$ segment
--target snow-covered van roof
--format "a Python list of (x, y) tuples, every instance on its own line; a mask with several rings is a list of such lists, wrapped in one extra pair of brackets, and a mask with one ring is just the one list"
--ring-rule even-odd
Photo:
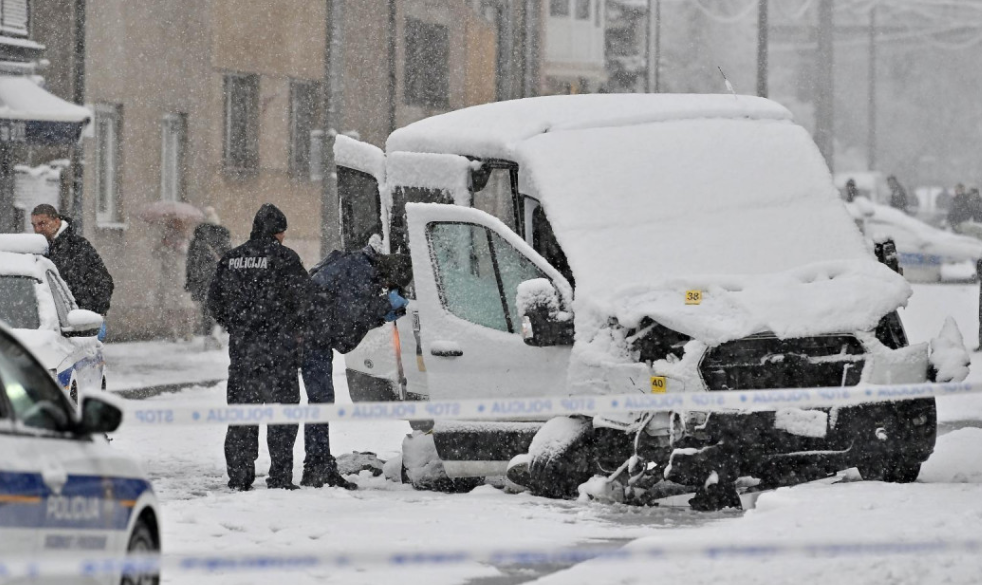
[(539, 134), (593, 128), (625, 126), (679, 119), (708, 118), (740, 118), (789, 120), (793, 117), (787, 109), (773, 101), (751, 96), (696, 94), (591, 94), (581, 95), (546, 96), (491, 103), (458, 110), (421, 120), (393, 132), (386, 142), (386, 152), (401, 151), (466, 155), (475, 157), (514, 160), (514, 150), (519, 143)]

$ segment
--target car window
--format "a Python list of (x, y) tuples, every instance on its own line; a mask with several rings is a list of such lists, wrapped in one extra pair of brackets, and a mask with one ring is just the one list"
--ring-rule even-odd
[(36, 288), (37, 280), (29, 277), (6, 275), (8, 276), (0, 276), (0, 321), (4, 321), (9, 327), (21, 329), (39, 329), (40, 321), (37, 303)]
[(430, 225), (429, 238), (436, 269), (438, 285), (443, 305), (451, 313), (470, 322), (497, 330), (508, 331), (509, 327), (494, 266), (488, 231), (481, 226), (459, 223), (435, 223)]
[(0, 335), (0, 382), (16, 418), (25, 426), (52, 431), (60, 431), (66, 429), (70, 419), (64, 395), (44, 369), (23, 347), (5, 335)]
[(60, 282), (50, 270), (46, 276), (54, 301), (60, 324), (67, 327), (68, 321), (67, 316), (72, 307), (67, 295)]
[(494, 252), (498, 267), (503, 291), (509, 308), (512, 323), (519, 323), (519, 314), (516, 301), (518, 285), (525, 281), (538, 278), (548, 278), (533, 262), (497, 234), (491, 232)]

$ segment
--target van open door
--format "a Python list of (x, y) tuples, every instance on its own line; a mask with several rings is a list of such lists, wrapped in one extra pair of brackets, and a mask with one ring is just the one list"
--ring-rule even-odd
[[(560, 303), (568, 310), (572, 291), (566, 280), (510, 228), (495, 217), (475, 209), (452, 205), (408, 203), (406, 209), (409, 244), (415, 279), (423, 352), (427, 365), (427, 382), (431, 400), (490, 399), (547, 395), (566, 396), (570, 345), (535, 346), (525, 343), (517, 296), (519, 285), (533, 280), (550, 282), (561, 298)], [(501, 475), (512, 456), (525, 452), (536, 428), (528, 421), (545, 420), (533, 412), (511, 412), (503, 406), (499, 422), (484, 422), (476, 426), (469, 422), (437, 421), (433, 430), (438, 453), (450, 477)]]

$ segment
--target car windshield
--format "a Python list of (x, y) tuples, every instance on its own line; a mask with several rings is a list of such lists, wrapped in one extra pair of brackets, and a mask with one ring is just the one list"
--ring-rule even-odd
[(12, 328), (25, 329), (38, 329), (40, 325), (35, 288), (36, 281), (30, 277), (6, 275), (8, 276), (0, 276), (0, 320)]

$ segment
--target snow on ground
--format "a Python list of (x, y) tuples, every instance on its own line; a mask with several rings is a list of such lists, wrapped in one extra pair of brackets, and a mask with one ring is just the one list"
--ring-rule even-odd
[[(982, 531), (982, 460), (977, 451), (982, 438), (982, 396), (939, 399), (939, 419), (945, 424), (935, 452), (915, 484), (901, 485), (854, 481), (812, 483), (762, 494), (754, 511), (711, 514), (560, 501), (505, 493), (487, 485), (467, 494), (449, 495), (420, 492), (364, 474), (356, 479), (363, 488), (355, 492), (326, 488), (289, 492), (265, 489), (264, 478), (270, 460), (262, 447), (255, 491), (235, 494), (225, 487), (222, 427), (122, 427), (112, 444), (142, 461), (162, 502), (164, 552), (175, 554), (349, 552), (388, 550), (438, 552), (470, 547), (499, 548), (617, 545), (640, 546), (662, 543), (748, 544), (758, 542), (912, 541), (979, 538)], [(265, 583), (271, 578), (287, 578), (292, 583), (355, 583), (500, 584), (535, 581), (543, 583), (635, 583), (684, 581), (687, 585), (732, 583), (976, 583), (982, 573), (982, 556), (948, 555), (944, 556), (843, 557), (832, 559), (785, 558), (712, 561), (684, 558), (638, 563), (587, 562), (571, 567), (527, 569), (471, 563), (438, 569), (427, 567), (393, 569), (369, 567), (284, 574), (165, 575), (164, 583), (200, 584)], [(117, 390), (129, 383), (145, 386), (224, 377), (228, 357), (196, 347), (162, 343), (108, 345), (107, 356), (116, 356)], [(977, 285), (917, 285), (903, 317), (912, 342), (924, 341), (938, 334), (946, 315), (954, 317), (971, 350), (978, 331)], [(373, 451), (385, 458), (397, 453), (409, 426), (404, 422), (332, 423), (332, 452)], [(209, 388), (197, 387), (149, 399), (161, 402), (224, 402), (224, 383)], [(337, 359), (335, 380), (340, 401), (348, 401), (342, 359)], [(975, 352), (970, 380), (982, 380), (982, 354)], [(302, 432), (295, 449), (295, 478), (298, 482), (303, 454)]]
[(152, 387), (185, 384), (198, 384), (227, 378), (229, 360), (226, 349), (203, 350), (204, 337), (197, 337), (191, 342), (156, 341), (127, 343), (110, 343), (105, 345), (104, 353), (107, 364), (107, 388), (111, 391), (133, 390)]

